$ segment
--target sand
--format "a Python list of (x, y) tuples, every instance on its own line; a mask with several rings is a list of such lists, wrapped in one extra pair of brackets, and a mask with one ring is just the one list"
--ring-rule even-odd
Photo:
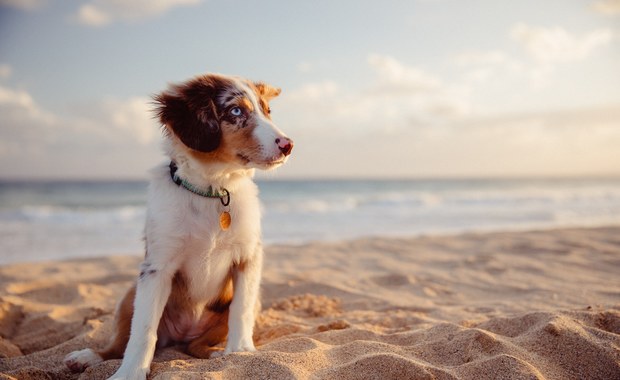
[[(370, 238), (346, 242), (267, 247), (262, 293), (263, 309), (257, 322), (255, 337), (258, 352), (233, 354), (223, 358), (200, 360), (184, 354), (180, 346), (159, 350), (151, 367), (150, 379), (607, 379), (620, 379), (620, 227), (435, 236), (406, 239)], [(69, 351), (86, 347), (102, 348), (111, 334), (113, 312), (116, 302), (136, 276), (140, 257), (122, 256), (106, 258), (0, 266), (0, 379), (104, 379), (115, 371), (121, 361), (111, 359), (80, 374), (71, 374), (60, 361)]]

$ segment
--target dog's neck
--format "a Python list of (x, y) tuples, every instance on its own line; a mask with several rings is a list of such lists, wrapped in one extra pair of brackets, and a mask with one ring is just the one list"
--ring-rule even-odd
[(236, 182), (243, 179), (251, 179), (254, 175), (255, 170), (240, 167), (236, 168), (232, 168), (230, 164), (214, 162), (208, 163), (200, 161), (193, 157), (184, 149), (172, 146), (173, 142), (170, 142), (167, 151), (170, 160), (176, 164), (177, 168), (177, 175), (197, 188), (206, 189), (210, 187), (214, 189), (225, 188), (232, 192), (234, 191)]

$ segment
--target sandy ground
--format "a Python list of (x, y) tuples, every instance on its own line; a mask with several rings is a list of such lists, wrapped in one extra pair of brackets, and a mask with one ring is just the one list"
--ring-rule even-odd
[[(181, 346), (159, 350), (151, 367), (151, 379), (500, 379), (620, 379), (620, 227), (482, 234), (404, 239), (365, 239), (349, 242), (308, 244), (300, 246), (271, 246), (267, 248), (262, 292), (263, 310), (257, 322), (255, 337), (259, 352), (228, 355), (224, 358), (201, 360), (184, 354)], [(115, 372), (120, 360), (105, 361), (80, 375), (70, 373), (61, 362), (67, 352), (86, 347), (102, 348), (111, 334), (114, 305), (136, 276), (139, 257), (121, 256), (108, 258), (0, 266), (0, 379), (103, 379)]]

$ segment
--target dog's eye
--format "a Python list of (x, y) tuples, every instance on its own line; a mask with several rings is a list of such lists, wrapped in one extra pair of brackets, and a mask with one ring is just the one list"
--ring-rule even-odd
[(234, 116), (241, 116), (243, 112), (242, 111), (240, 107), (234, 107), (230, 110), (230, 114)]
[(267, 110), (268, 115), (269, 114), (271, 114), (271, 110), (269, 107)]

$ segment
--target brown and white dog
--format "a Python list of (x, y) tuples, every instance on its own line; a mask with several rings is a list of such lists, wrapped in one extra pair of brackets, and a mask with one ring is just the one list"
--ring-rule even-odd
[[(271, 169), (285, 163), (294, 145), (273, 123), (270, 117), (269, 101), (280, 93), (280, 89), (236, 77), (207, 74), (173, 86), (155, 97), (157, 112), (165, 131), (164, 147), (171, 161), (153, 170), (148, 197), (148, 207), (145, 231), (146, 253), (137, 282), (127, 293), (120, 303), (116, 313), (116, 332), (109, 345), (102, 351), (86, 349), (70, 353), (63, 361), (71, 370), (77, 372), (105, 360), (123, 357), (122, 365), (110, 379), (145, 379), (149, 371), (155, 348), (175, 343), (187, 343), (187, 353), (200, 358), (206, 358), (255, 349), (252, 337), (256, 314), (259, 308), (258, 296), (263, 256), (261, 241), (260, 214), (257, 188), (252, 179), (255, 169)], [(212, 347), (228, 339), (224, 351)]]

